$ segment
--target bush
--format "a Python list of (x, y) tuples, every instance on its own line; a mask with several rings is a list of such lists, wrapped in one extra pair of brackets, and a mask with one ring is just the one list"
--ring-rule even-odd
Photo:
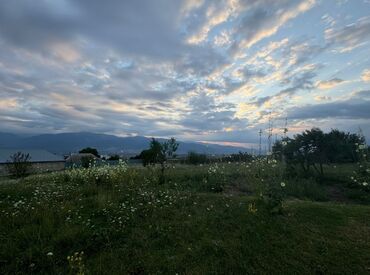
[(189, 152), (187, 157), (186, 159), (186, 163), (193, 165), (204, 164), (210, 162), (205, 154), (199, 154), (195, 152)]
[(17, 178), (24, 177), (29, 174), (32, 165), (30, 161), (31, 157), (27, 152), (27, 154), (20, 152), (18, 152), (10, 156), (10, 161), (7, 162), (7, 167), (9, 174)]

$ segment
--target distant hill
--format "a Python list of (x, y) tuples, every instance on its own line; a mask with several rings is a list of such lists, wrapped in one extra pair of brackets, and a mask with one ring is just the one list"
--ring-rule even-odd
[[(8, 133), (0, 133), (0, 148), (12, 148), (35, 149), (43, 149), (56, 154), (65, 154), (73, 152), (76, 152), (85, 147), (92, 147), (97, 148), (100, 153), (114, 153), (135, 154), (139, 153), (144, 149), (148, 148), (151, 139), (143, 136), (123, 137), (119, 137), (112, 135), (90, 133), (84, 132), (78, 133), (45, 134), (28, 137), (23, 137)], [(226, 146), (211, 144), (207, 144), (196, 142), (183, 142), (179, 141), (179, 146), (177, 154), (185, 154), (190, 151), (194, 151), (199, 153), (216, 154), (226, 154), (237, 153), (242, 150), (244, 152), (248, 150), (242, 147)], [(164, 141), (164, 139), (157, 139), (160, 141)]]

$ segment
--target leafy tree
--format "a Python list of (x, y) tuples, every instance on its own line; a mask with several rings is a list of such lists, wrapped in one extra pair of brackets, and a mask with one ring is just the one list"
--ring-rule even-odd
[(276, 159), (285, 160), (290, 171), (294, 171), (294, 166), (299, 165), (306, 175), (308, 175), (312, 168), (320, 177), (324, 177), (324, 163), (356, 162), (358, 159), (356, 152), (356, 144), (364, 144), (364, 138), (354, 134), (347, 133), (334, 129), (327, 133), (325, 133), (318, 128), (312, 128), (294, 136), (293, 138), (286, 138), (281, 141), (276, 142), (273, 147), (273, 153)]
[(207, 163), (209, 161), (206, 155), (207, 154), (199, 154), (195, 152), (189, 152), (187, 156), (186, 161), (189, 165), (190, 164), (194, 165)]
[(224, 162), (240, 162), (244, 161), (245, 162), (249, 162), (253, 160), (253, 156), (249, 154), (246, 152), (240, 152), (237, 154), (231, 154), (227, 156), (221, 158), (221, 161)]
[(79, 153), (90, 153), (94, 155), (99, 158), (100, 157), (98, 153), (97, 149), (89, 147), (87, 147), (79, 151)]
[(175, 158), (176, 156), (175, 152), (177, 151), (179, 145), (173, 137), (171, 139), (166, 141), (162, 144), (158, 142), (157, 143), (160, 149), (160, 153), (158, 157), (158, 162), (159, 162), (161, 166), (161, 170), (160, 179), (159, 178), (160, 183), (164, 183), (165, 181), (165, 174), (166, 162), (168, 158)]
[(175, 153), (177, 150), (179, 145), (173, 137), (171, 139), (161, 143), (154, 138), (153, 137), (150, 143), (150, 148), (141, 152), (140, 156), (143, 161), (144, 166), (157, 163), (161, 165), (161, 170), (160, 183), (163, 183), (165, 180), (164, 176), (165, 174), (166, 162), (168, 158), (176, 157)]
[(21, 152), (17, 152), (10, 156), (10, 161), (7, 162), (7, 168), (9, 173), (17, 178), (27, 176), (30, 171), (32, 164), (30, 161), (31, 159), (30, 155), (28, 153), (26, 154)]
[(116, 154), (111, 156), (107, 159), (109, 160), (116, 161), (120, 159), (120, 156)]

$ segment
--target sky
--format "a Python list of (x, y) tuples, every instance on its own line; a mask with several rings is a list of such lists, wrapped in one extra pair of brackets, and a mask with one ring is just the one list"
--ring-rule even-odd
[(273, 125), (274, 137), (281, 138), (286, 121), (289, 136), (315, 126), (327, 131), (333, 128), (357, 133), (360, 127), (366, 137), (370, 138), (370, 0), (175, 0), (106, 0), (13, 0), (0, 2), (0, 132), (27, 134), (73, 132), (89, 132), (111, 134), (120, 136), (137, 135), (160, 137), (174, 137), (183, 140), (247, 146), (252, 146), (258, 142), (258, 132), (261, 128), (265, 139), (269, 122)]

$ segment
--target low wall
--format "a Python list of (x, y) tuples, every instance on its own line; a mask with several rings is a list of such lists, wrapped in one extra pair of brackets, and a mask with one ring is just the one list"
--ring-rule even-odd
[[(47, 172), (64, 170), (65, 168), (65, 163), (64, 161), (61, 161), (57, 162), (33, 162), (31, 167), (29, 173), (42, 173)], [(0, 175), (3, 176), (8, 176), (9, 174), (6, 163), (1, 163), (0, 166)]]

